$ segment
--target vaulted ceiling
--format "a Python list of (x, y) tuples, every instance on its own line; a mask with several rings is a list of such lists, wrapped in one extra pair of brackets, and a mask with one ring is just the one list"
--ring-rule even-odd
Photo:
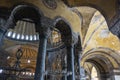
[[(1, 16), (1, 8), (5, 8), (3, 9), (4, 11), (6, 7), (8, 9), (6, 10), (11, 10), (14, 6), (20, 3), (31, 3), (39, 8), (44, 12), (45, 16), (47, 16), (51, 18), (58, 16), (58, 15), (63, 17), (67, 19), (70, 24), (73, 24), (73, 29), (80, 31), (81, 31), (82, 35), (85, 39), (82, 41), (84, 42), (83, 47), (84, 53), (88, 51), (92, 48), (92, 49), (96, 49), (98, 47), (106, 47), (114, 50), (119, 52), (120, 50), (119, 43), (120, 45), (119, 41), (116, 36), (113, 35), (109, 32), (108, 31), (108, 28), (114, 17), (115, 16), (117, 15), (118, 11), (118, 5), (117, 0), (109, 0), (109, 3), (108, 0), (63, 0), (66, 5), (59, 3), (59, 7), (58, 5), (56, 10), (54, 9), (45, 8), (45, 4), (44, 7), (40, 0), (4, 0), (0, 0), (0, 16)], [(22, 46), (24, 53), (23, 58), (25, 58), (27, 59), (22, 61), (26, 63), (25, 66), (23, 62), (22, 66), (25, 67), (27, 63), (27, 66), (31, 66), (29, 64), (29, 59), (33, 59), (35, 60), (31, 61), (33, 67), (35, 67), (35, 62), (37, 51), (38, 43), (27, 43), (26, 42), (22, 43), (16, 41), (10, 40), (8, 40), (9, 38), (4, 41), (5, 46), (4, 44), (3, 48), (7, 51), (15, 55), (16, 52), (18, 48)], [(78, 10), (82, 17), (79, 20), (79, 18), (78, 14), (75, 14), (74, 11), (72, 13), (71, 9), (74, 8)], [(55, 43), (57, 41), (58, 41), (57, 35), (54, 38)], [(16, 31), (17, 33), (19, 28), (25, 27), (21, 25), (23, 27), (18, 28), (17, 27)], [(8, 54), (3, 58), (8, 58), (9, 54)], [(27, 29), (25, 32), (19, 32), (27, 34)], [(79, 24), (81, 19), (82, 22), (84, 23), (80, 24)], [(28, 34), (31, 34), (30, 31), (31, 30), (28, 30), (29, 32)], [(35, 39), (30, 37), (30, 40)], [(16, 37), (16, 39), (19, 39), (19, 37)], [(9, 60), (11, 59), (14, 60), (12, 57)], [(93, 19), (91, 18), (96, 17)], [(6, 15), (4, 14), (2, 14), (2, 15)], [(101, 20), (102, 24), (100, 22)], [(9, 36), (12, 37), (12, 36), (13, 35)], [(29, 44), (31, 45), (29, 46), (28, 44)], [(82, 28), (81, 30), (79, 29)], [(26, 39), (28, 40), (27, 37)], [(106, 43), (104, 42), (107, 41)], [(27, 45), (22, 45), (25, 44)], [(34, 47), (31, 46), (33, 45)], [(12, 62), (11, 65), (13, 64)], [(77, 15), (77, 19), (76, 17)], [(102, 15), (102, 19), (101, 17)], [(109, 34), (107, 34), (108, 32)], [(13, 57), (15, 57), (14, 55)], [(98, 14), (95, 14), (96, 13)], [(16, 45), (18, 46), (15, 46)]]
[[(105, 18), (107, 22), (108, 26), (108, 27), (112, 27), (113, 25), (110, 24), (114, 21), (114, 17), (117, 15), (119, 15), (118, 10), (119, 12), (119, 1), (117, 0), (108, 0), (110, 1), (106, 0), (61, 0), (69, 7), (76, 7), (78, 8), (82, 6), (86, 6), (94, 8), (102, 13), (102, 14)], [(14, 1), (8, 0), (0, 0), (0, 7), (3, 8), (1, 7), (6, 8), (10, 8), (10, 9), (14, 7), (16, 5), (22, 3), (28, 3), (32, 4), (31, 3), (38, 6), (39, 7), (43, 7), (40, 5), (42, 5), (39, 0), (12, 0)], [(113, 27), (112, 30), (110, 29), (112, 32), (113, 33), (117, 35), (118, 35), (120, 34), (116, 34), (119, 32), (120, 33), (119, 31), (116, 31), (116, 27), (115, 30)], [(79, 11), (81, 12), (88, 11), (88, 10), (85, 9), (81, 10), (83, 11)], [(94, 12), (91, 10), (89, 10), (89, 12), (90, 13), (92, 14)], [(0, 12), (1, 14), (1, 10)]]
[(116, 11), (118, 8), (118, 1), (116, 0), (108, 0), (110, 1), (106, 0), (63, 0), (67, 5), (71, 7), (75, 6), (79, 7), (80, 6), (88, 6), (93, 7), (99, 10), (100, 10), (100, 13), (101, 11), (104, 15), (105, 16), (109, 19), (108, 20), (112, 18), (116, 13)]
[[(120, 30), (119, 25), (120, 19), (119, 21), (120, 17), (120, 14), (119, 16), (120, 10), (119, 11), (120, 4), (120, 0), (108, 0), (110, 1), (106, 0), (63, 0), (64, 2), (65, 3), (70, 7), (76, 6), (74, 7), (78, 6), (77, 7), (83, 6), (87, 6), (92, 7), (96, 9), (102, 13), (102, 14), (105, 18), (107, 22), (109, 29), (112, 33), (116, 35), (120, 38)], [(91, 10), (90, 12), (92, 12)]]

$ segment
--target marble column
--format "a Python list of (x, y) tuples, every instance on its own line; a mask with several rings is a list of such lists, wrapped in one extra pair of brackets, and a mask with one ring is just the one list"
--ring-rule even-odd
[(80, 50), (82, 49), (77, 48), (76, 50), (75, 57), (75, 61), (77, 65), (76, 65), (78, 68), (76, 74), (78, 76), (77, 79), (79, 78), (79, 80), (80, 80), (81, 74), (80, 75), (81, 69), (80, 71), (81, 67), (80, 65), (81, 59), (81, 51)]
[(47, 42), (47, 38), (42, 38), (41, 40), (40, 38), (39, 45), (39, 49), (37, 57), (36, 71), (35, 74), (35, 80), (43, 80), (44, 79), (45, 65), (46, 49)]
[[(66, 73), (67, 69), (67, 58), (66, 60), (67, 56), (68, 55), (64, 55), (64, 56), (62, 64), (62, 67), (63, 65), (62, 70), (64, 70)], [(66, 74), (62, 76), (61, 80), (67, 80), (67, 75)], [(64, 54), (65, 54), (66, 51), (64, 51)]]
[(53, 27), (52, 24), (51, 20), (45, 17), (41, 18), (41, 27), (37, 27), (37, 29), (39, 33), (39, 39), (40, 37), (39, 43), (39, 47), (38, 52), (36, 65), (35, 76), (34, 80), (44, 80), (45, 72), (45, 62), (46, 56), (47, 44), (47, 40), (51, 33), (50, 27)]
[(74, 62), (74, 45), (72, 44), (68, 45), (67, 46), (67, 72), (69, 73), (67, 77), (67, 80), (75, 80), (75, 75)]
[(75, 43), (75, 40), (73, 35), (69, 36), (69, 34), (67, 37), (63, 39), (64, 42), (66, 46), (67, 52), (67, 80), (75, 80), (75, 65), (73, 64), (75, 64), (74, 60), (75, 60), (74, 52), (75, 46), (74, 48)]

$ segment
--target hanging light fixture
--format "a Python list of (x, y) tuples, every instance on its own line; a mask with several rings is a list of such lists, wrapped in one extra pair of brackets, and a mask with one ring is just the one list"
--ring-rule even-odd
[[(10, 79), (13, 78), (16, 79), (14, 78), (18, 79), (21, 75), (24, 75), (22, 74), (28, 72), (29, 74), (29, 70), (26, 68), (21, 68), (20, 63), (21, 65), (21, 61), (20, 61), (23, 55), (23, 51), (22, 48), (19, 48), (16, 53), (16, 60), (13, 66), (9, 67), (0, 67), (0, 74), (4, 75), (1, 77), (6, 79), (4, 80), (7, 80), (9, 77)], [(7, 59), (11, 57), (9, 56), (8, 56)]]

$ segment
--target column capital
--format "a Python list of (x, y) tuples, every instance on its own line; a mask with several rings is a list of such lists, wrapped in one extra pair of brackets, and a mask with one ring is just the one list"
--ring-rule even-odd
[(52, 19), (45, 17), (41, 17), (41, 25), (38, 29), (38, 30), (40, 37), (41, 39), (41, 37), (48, 38), (51, 33), (51, 29), (52, 29), (54, 25), (53, 24), (54, 21)]
[(54, 24), (53, 25), (54, 21), (53, 20), (47, 17), (41, 17), (41, 27), (46, 27), (53, 28)]
[(41, 27), (41, 30), (39, 32), (39, 37), (42, 38), (48, 38), (49, 37), (51, 33), (51, 29), (48, 27)]
[(66, 45), (66, 46), (70, 47), (68, 46), (74, 46), (78, 41), (78, 35), (76, 33), (72, 33), (72, 35), (70, 35), (63, 37), (63, 40)]

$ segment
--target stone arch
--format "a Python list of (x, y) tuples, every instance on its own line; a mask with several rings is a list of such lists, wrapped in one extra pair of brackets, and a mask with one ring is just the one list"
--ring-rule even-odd
[[(23, 18), (27, 18), (33, 20), (33, 21), (36, 25), (40, 24), (40, 19), (43, 15), (43, 13), (36, 7), (32, 5), (24, 5), (26, 4), (22, 5), (23, 4), (19, 5), (18, 5), (15, 7), (14, 8), (11, 13), (9, 17), (5, 26), (5, 28), (8, 28), (6, 29), (10, 28), (14, 28), (15, 25), (17, 21), (22, 19)], [(28, 14), (29, 13), (31, 14)]]
[(107, 15), (104, 10), (97, 6), (98, 5), (88, 3), (87, 5), (81, 5), (84, 6), (88, 7), (93, 8), (100, 12), (105, 19), (108, 24), (109, 22), (109, 20)]
[[(3, 42), (3, 39), (8, 29), (16, 27), (15, 26), (17, 21), (22, 19), (25, 18), (31, 19), (33, 22), (34, 24), (35, 22), (35, 28), (38, 33), (40, 31), (38, 31), (40, 28), (41, 22), (41, 18), (44, 17), (44, 16), (40, 10), (38, 10), (40, 9), (32, 5), (20, 4), (22, 5), (19, 5), (15, 6), (10, 15), (5, 25), (1, 27), (0, 32), (1, 30), (1, 36), (0, 41)], [(28, 14), (29, 11), (30, 14)], [(1, 43), (0, 45), (2, 45)]]
[[(94, 17), (95, 13), (98, 11), (99, 12), (101, 16), (105, 18), (106, 23), (108, 23), (107, 17), (105, 16), (104, 11), (101, 10), (97, 8), (95, 8), (92, 6), (80, 6), (75, 8), (80, 12), (82, 16), (84, 21), (83, 22), (82, 29), (81, 27), (82, 31), (81, 29), (82, 33), (83, 39), (84, 40), (88, 30), (90, 26), (91, 21)], [(86, 14), (88, 15), (85, 15)]]
[[(72, 39), (72, 35), (73, 33), (72, 28), (70, 24), (67, 20), (62, 17), (56, 17), (55, 20), (54, 24), (55, 28), (56, 28), (60, 31), (62, 39), (62, 40), (65, 40), (65, 37), (67, 40), (66, 36), (67, 37), (69, 38), (67, 39)], [(61, 27), (61, 25), (62, 25), (62, 26)], [(63, 41), (63, 42), (64, 42), (65, 41)]]
[[(98, 68), (95, 64), (88, 62), (87, 61), (84, 65), (84, 68), (86, 72), (85, 71), (86, 75), (86, 79), (87, 78), (90, 80), (92, 80), (92, 72), (93, 66), (95, 68), (97, 72), (97, 76), (96, 77), (100, 78), (100, 73), (99, 66)], [(101, 66), (101, 68), (102, 68), (102, 67)], [(93, 71), (93, 73), (94, 73), (94, 72)]]
[[(68, 80), (72, 80), (73, 79), (74, 80), (75, 79), (75, 75), (74, 60), (74, 47), (78, 39), (78, 35), (75, 34), (71, 28), (72, 26), (68, 23), (70, 22), (66, 22), (68, 21), (64, 19), (65, 18), (60, 17), (56, 18), (54, 25), (54, 27), (58, 29), (60, 31), (62, 40), (64, 43), (66, 47), (67, 53), (66, 52), (67, 60), (66, 58), (67, 64), (66, 62), (67, 66), (67, 68), (66, 68), (68, 73), (70, 70), (72, 73), (72, 75), (66, 76)], [(63, 76), (62, 79), (64, 78)]]
[[(100, 73), (100, 77), (103, 78), (109, 78), (114, 79), (114, 78), (112, 75), (111, 77), (109, 76), (114, 74), (114, 70), (117, 69), (119, 70), (120, 69), (119, 64), (120, 66), (119, 61), (119, 57), (118, 53), (113, 50), (112, 50), (108, 48), (104, 48), (100, 47), (96, 49), (92, 49), (85, 53), (85, 55), (84, 53), (82, 57), (82, 61), (81, 65), (84, 66), (85, 62), (89, 62), (95, 65), (97, 65), (95, 66), (99, 69)], [(107, 76), (102, 76), (105, 74)]]
[[(102, 80), (105, 79), (109, 78), (112, 79), (114, 79), (109, 75), (112, 75), (113, 71), (113, 67), (109, 61), (108, 59), (102, 58), (104, 57), (99, 55), (95, 58), (94, 56), (92, 59), (89, 59), (85, 62), (89, 62), (95, 65), (96, 65), (96, 67), (98, 70), (100, 75), (99, 75)], [(96, 55), (95, 54), (95, 56), (96, 56)], [(108, 67), (108, 65), (109, 65), (109, 66)]]
[[(111, 19), (110, 17), (113, 17), (115, 14), (114, 14), (114, 11), (116, 11), (117, 6), (116, 5), (118, 5), (119, 2), (118, 2), (119, 0), (110, 0), (108, 4), (108, 1), (101, 1), (101, 0), (98, 0), (98, 1), (90, 1), (90, 2), (88, 1), (81, 0), (81, 2), (78, 2), (78, 1), (70, 1), (70, 0), (67, 0), (67, 1), (63, 0), (65, 4), (67, 4), (68, 6), (73, 7), (73, 6), (80, 7), (80, 6), (88, 6), (88, 7), (92, 7), (95, 8), (100, 11), (103, 15), (106, 16), (107, 19), (109, 23), (109, 20)], [(111, 9), (111, 12), (109, 10)], [(111, 14), (108, 14), (111, 13)], [(112, 8), (112, 9), (111, 8)]]
[[(98, 47), (99, 48), (94, 48), (86, 52), (82, 55), (82, 60), (83, 62), (87, 60), (88, 56), (97, 55), (95, 56), (100, 55), (107, 59), (112, 63), (115, 63), (113, 64), (112, 64), (114, 68), (120, 68), (119, 65), (120, 65), (119, 60), (119, 53), (117, 53), (117, 52), (113, 50), (108, 48)], [(82, 63), (82, 65), (83, 65), (83, 64)]]
[(69, 24), (69, 26), (72, 31), (72, 27), (70, 23), (64, 18), (60, 16), (56, 16), (54, 19), (54, 27), (60, 20), (64, 21), (68, 26)]
[[(102, 14), (98, 11), (97, 12), (96, 10), (91, 18), (90, 23), (87, 25), (89, 25), (87, 30), (86, 33), (84, 43), (83, 49), (87, 48), (86, 47), (86, 45), (87, 47), (90, 41), (94, 36), (96, 32), (97, 33), (100, 29), (101, 30), (100, 35), (100, 37), (106, 38), (107, 36), (108, 38), (109, 32), (110, 34), (107, 23), (105, 19)], [(104, 34), (101, 33), (104, 32)]]

